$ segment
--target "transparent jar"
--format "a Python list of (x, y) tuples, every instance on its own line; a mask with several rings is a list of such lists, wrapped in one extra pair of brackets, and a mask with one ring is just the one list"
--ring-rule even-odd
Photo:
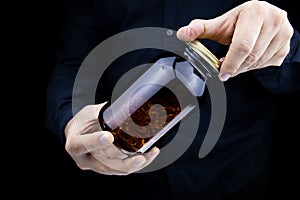
[(115, 100), (106, 104), (101, 110), (98, 117), (101, 129), (112, 133), (114, 137), (114, 144), (123, 152), (127, 154), (143, 153), (150, 149), (154, 144), (169, 133), (171, 129), (192, 111), (197, 106), (195, 102), (190, 99), (202, 96), (204, 92), (208, 78), (218, 76), (219, 61), (211, 52), (198, 41), (192, 42), (187, 42), (183, 52), (184, 58), (177, 56), (162, 58), (158, 60), (138, 78)]

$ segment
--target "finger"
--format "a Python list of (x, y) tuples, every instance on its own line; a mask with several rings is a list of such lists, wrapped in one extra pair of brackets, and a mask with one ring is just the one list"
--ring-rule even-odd
[(133, 173), (139, 171), (149, 165), (158, 155), (160, 151), (157, 147), (153, 147), (150, 151), (144, 154), (141, 155), (145, 158), (145, 162), (143, 162), (140, 160), (134, 160), (131, 164), (129, 161), (129, 167), (130, 165), (134, 166), (134, 168), (131, 172), (130, 170), (129, 173)]
[(132, 173), (137, 171), (141, 169), (147, 165), (157, 156), (159, 152), (157, 148), (154, 149), (146, 154), (140, 154), (130, 157), (125, 158), (127, 159), (110, 158), (104, 155), (100, 154), (96, 154), (92, 153), (91, 155), (93, 156), (102, 163), (105, 163), (105, 165), (113, 169), (127, 173)]
[(289, 43), (285, 45), (280, 49), (280, 50), (276, 52), (269, 62), (270, 64), (268, 65), (279, 66), (283, 63), (283, 62), (285, 58), (289, 52), (290, 50), (290, 45)]
[(192, 41), (196, 39), (201, 35), (207, 30), (206, 23), (206, 21), (205, 20), (197, 19), (192, 21), (191, 21), (189, 25), (182, 27), (177, 31), (177, 35), (178, 39), (182, 40), (183, 41)]
[(113, 139), (114, 139), (111, 133), (104, 131), (99, 131), (101, 132), (89, 133), (91, 134), (78, 135), (74, 135), (70, 136), (66, 142), (65, 148), (68, 153), (76, 157), (77, 157), (100, 148), (104, 148), (108, 146), (108, 145), (112, 145)]
[[(287, 19), (285, 11), (283, 14), (286, 17), (283, 17), (280, 15), (276, 18), (271, 20), (271, 22), (265, 22), (265, 24), (269, 24), (269, 26), (263, 26), (263, 27), (257, 42), (251, 54), (247, 57), (245, 61), (240, 68), (246, 68), (251, 69), (266, 67), (265, 63), (270, 61), (272, 57), (276, 55), (282, 58), (286, 56), (289, 53), (285, 51), (279, 51), (284, 48), (287, 50), (284, 46), (289, 46), (290, 39), (292, 36), (294, 31)], [(278, 54), (275, 52), (281, 52)], [(276, 63), (280, 63), (278, 60)], [(283, 52), (283, 57), (282, 55)]]
[(262, 68), (270, 66), (280, 66), (283, 62), (283, 61), (287, 54), (290, 50), (290, 46), (289, 45), (285, 45), (284, 47), (279, 50), (279, 51), (274, 54), (274, 56), (271, 56), (270, 60), (267, 61), (258, 67), (257, 66), (253, 67), (251, 67), (251, 70)]
[(109, 157), (100, 153), (99, 154), (91, 153), (91, 154), (95, 159), (109, 167), (115, 170), (121, 171), (127, 173), (131, 173), (137, 170), (146, 162), (146, 158), (142, 155), (138, 155), (130, 157), (125, 158), (127, 159), (111, 158)]
[(109, 145), (105, 148), (102, 148), (92, 152), (94, 153), (92, 154), (99, 154), (99, 153), (103, 155), (105, 155), (109, 158), (113, 158), (124, 159), (128, 157), (128, 155), (124, 154), (119, 148), (114, 145)]
[(232, 35), (234, 31), (237, 18), (237, 16), (242, 5), (241, 5), (237, 7), (236, 7), (220, 16), (217, 17), (209, 20), (199, 19), (192, 20), (189, 25), (182, 27), (177, 31), (177, 35), (178, 39), (185, 41), (190, 41), (194, 40), (198, 38), (204, 38), (216, 41), (217, 42), (225, 45), (229, 45), (231, 42)]
[[(263, 63), (265, 62), (264, 58), (261, 58), (264, 53), (265, 53), (273, 38), (274, 38), (277, 33), (279, 29), (279, 27), (275, 28), (272, 26), (263, 26), (255, 45), (252, 51), (246, 58), (236, 73), (237, 74), (242, 73), (248, 71), (253, 68), (258, 67)], [(268, 49), (269, 53), (271, 52)]]
[(271, 65), (273, 65), (277, 66), (281, 65), (283, 61), (289, 52), (290, 50), (290, 38), (293, 33), (281, 32), (275, 36), (267, 48), (267, 49), (259, 59), (259, 60), (248, 67), (251, 69), (256, 69)]
[(240, 66), (249, 55), (252, 51), (256, 42), (261, 31), (263, 22), (263, 18), (258, 17), (258, 11), (254, 12), (240, 12), (239, 16), (232, 39), (232, 42), (220, 70), (220, 77), (222, 81), (226, 81), (226, 78), (230, 77), (235, 76), (240, 67)]
[(108, 148), (106, 147), (113, 144), (114, 138), (112, 134), (110, 132), (106, 131), (100, 131), (98, 132), (93, 133), (89, 134), (81, 135), (79, 137), (82, 143), (85, 147), (86, 151), (85, 153), (91, 152), (96, 150), (99, 149)]
[(177, 31), (177, 38), (183, 41), (192, 41), (198, 38), (204, 38), (213, 40), (223, 44), (228, 44), (229, 41), (226, 36), (227, 36), (227, 32), (229, 32), (233, 30), (233, 25), (229, 23), (226, 23), (225, 16), (226, 15), (222, 15), (222, 16), (212, 19), (207, 20), (199, 19), (192, 20), (189, 25), (182, 27)]
[(105, 165), (97, 160), (92, 156), (89, 154), (87, 154), (75, 160), (78, 167), (83, 170), (91, 170), (98, 173), (106, 175), (127, 175), (128, 173), (113, 169)]
[(144, 155), (146, 159), (146, 162), (141, 166), (139, 170), (136, 171), (138, 171), (144, 168), (150, 164), (158, 155), (160, 152), (160, 150), (156, 147), (153, 148), (148, 152), (145, 154)]

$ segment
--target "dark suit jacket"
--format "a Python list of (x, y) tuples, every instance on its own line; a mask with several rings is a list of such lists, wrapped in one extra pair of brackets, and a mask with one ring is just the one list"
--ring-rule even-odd
[[(296, 28), (291, 43), (291, 50), (281, 67), (271, 67), (242, 74), (230, 79), (225, 84), (227, 100), (227, 112), (225, 124), (220, 139), (210, 154), (202, 159), (198, 159), (198, 152), (210, 120), (210, 98), (208, 94), (200, 105), (201, 118), (197, 135), (187, 152), (172, 164), (158, 171), (140, 174), (135, 174), (125, 177), (106, 176), (95, 174), (99, 184), (99, 192), (119, 191), (109, 193), (113, 196), (128, 197), (142, 196), (151, 199), (166, 197), (172, 197), (176, 199), (197, 199), (210, 191), (215, 191), (209, 195), (217, 196), (236, 191), (252, 180), (267, 164), (270, 152), (270, 137), (272, 133), (272, 124), (276, 110), (275, 100), (280, 94), (299, 92), (300, 60), (300, 36)], [(244, 2), (237, 0), (228, 1), (220, 0), (201, 1), (197, 0), (154, 0), (148, 1), (134, 0), (130, 1), (120, 0), (98, 1), (76, 0), (69, 3), (60, 44), (57, 55), (57, 65), (50, 80), (47, 93), (47, 127), (64, 142), (64, 127), (73, 115), (72, 110), (72, 90), (77, 71), (84, 59), (94, 47), (109, 37), (126, 30), (141, 27), (160, 27), (175, 30), (189, 23), (192, 19), (199, 18), (207, 19), (215, 17)], [(156, 50), (147, 49), (129, 53), (121, 57), (108, 68), (100, 82), (96, 102), (103, 102), (109, 98), (116, 82), (124, 73), (133, 67), (150, 61), (161, 52)], [(203, 39), (203, 43), (219, 58), (225, 55), (227, 47)], [(290, 20), (296, 23), (299, 18)]]

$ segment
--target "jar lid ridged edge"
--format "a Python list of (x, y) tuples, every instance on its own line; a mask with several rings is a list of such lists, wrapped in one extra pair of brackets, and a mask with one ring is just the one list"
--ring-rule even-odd
[(214, 68), (215, 68), (218, 72), (221, 64), (221, 63), (217, 57), (212, 53), (201, 43), (197, 40), (193, 40), (195, 41), (187, 42), (186, 42), (188, 46), (189, 46), (198, 54), (203, 58)]

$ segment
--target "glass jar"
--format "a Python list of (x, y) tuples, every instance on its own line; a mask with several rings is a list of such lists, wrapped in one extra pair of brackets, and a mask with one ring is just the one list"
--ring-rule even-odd
[(187, 42), (183, 51), (185, 58), (177, 56), (162, 58), (158, 60), (138, 78), (114, 101), (106, 104), (101, 110), (98, 117), (101, 129), (112, 133), (114, 137), (114, 144), (124, 153), (129, 154), (142, 153), (146, 152), (160, 139), (168, 134), (173, 127), (177, 124), (197, 106), (195, 101), (191, 101), (192, 98), (201, 97), (204, 92), (208, 78), (218, 76), (218, 69), (220, 65), (220, 61), (204, 46), (197, 40), (192, 42)]

